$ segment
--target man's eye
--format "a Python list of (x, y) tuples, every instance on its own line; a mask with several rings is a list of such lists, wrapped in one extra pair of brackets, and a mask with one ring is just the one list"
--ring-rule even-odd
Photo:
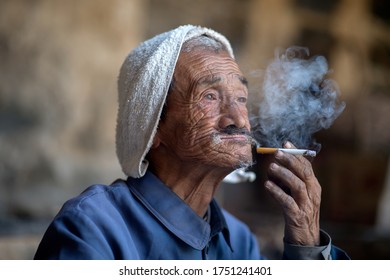
[(242, 103), (246, 103), (247, 102), (247, 98), (245, 97), (239, 97), (238, 100), (238, 102)]
[(214, 94), (210, 93), (208, 94), (207, 94), (203, 97), (207, 100), (216, 100), (216, 98)]

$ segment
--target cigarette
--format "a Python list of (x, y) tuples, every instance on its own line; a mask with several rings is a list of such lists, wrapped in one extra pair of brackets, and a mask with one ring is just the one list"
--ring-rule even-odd
[(296, 155), (302, 155), (306, 156), (315, 157), (316, 155), (316, 151), (304, 149), (294, 149), (276, 148), (263, 147), (259, 147), (257, 148), (256, 149), (257, 153), (262, 154), (272, 154), (276, 152), (276, 151), (280, 151), (291, 154)]

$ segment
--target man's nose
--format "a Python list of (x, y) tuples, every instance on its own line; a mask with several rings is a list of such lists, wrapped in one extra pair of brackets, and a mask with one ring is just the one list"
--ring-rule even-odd
[(245, 127), (247, 118), (246, 113), (244, 110), (240, 110), (240, 109), (237, 103), (232, 102), (234, 103), (229, 103), (224, 105), (221, 109), (221, 117), (219, 123), (220, 128), (225, 128), (232, 125), (238, 128), (242, 128)]

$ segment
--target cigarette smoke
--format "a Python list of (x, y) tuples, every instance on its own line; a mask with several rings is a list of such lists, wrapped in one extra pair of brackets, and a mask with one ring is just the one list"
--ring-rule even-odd
[(317, 56), (310, 58), (308, 49), (303, 47), (290, 47), (283, 53), (277, 52), (273, 61), (267, 66), (264, 76), (261, 100), (257, 116), (252, 119), (252, 131), (255, 139), (261, 146), (276, 147), (282, 147), (283, 142), (289, 141), (299, 148), (310, 148), (319, 151), (322, 146), (313, 139), (313, 133), (330, 127), (336, 118), (341, 114), (345, 107), (345, 102), (339, 101), (339, 93), (337, 85), (334, 81), (324, 77), (329, 73), (327, 61), (324, 56)]

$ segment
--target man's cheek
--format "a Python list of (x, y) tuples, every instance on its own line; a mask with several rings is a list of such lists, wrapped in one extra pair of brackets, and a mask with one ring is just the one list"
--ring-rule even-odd
[(214, 131), (213, 127), (206, 126), (199, 123), (197, 125), (191, 128), (188, 132), (187, 136), (188, 144), (189, 144), (198, 148), (204, 148), (210, 146), (212, 143), (212, 135)]
[(204, 138), (206, 135), (211, 134), (215, 132), (215, 126), (217, 119), (215, 116), (210, 116), (207, 112), (199, 110), (199, 111), (194, 112), (190, 117), (189, 129), (190, 129), (192, 134), (194, 135), (198, 135), (199, 138)]
[(199, 102), (194, 109), (193, 113), (197, 115), (198, 119), (202, 119), (203, 121), (214, 120), (219, 117), (220, 111), (220, 104), (217, 102), (212, 103), (204, 102)]
[(250, 122), (249, 120), (249, 116), (247, 111), (246, 109), (241, 112), (241, 113), (243, 117), (244, 119), (245, 117), (245, 126), (249, 131), (251, 128)]

